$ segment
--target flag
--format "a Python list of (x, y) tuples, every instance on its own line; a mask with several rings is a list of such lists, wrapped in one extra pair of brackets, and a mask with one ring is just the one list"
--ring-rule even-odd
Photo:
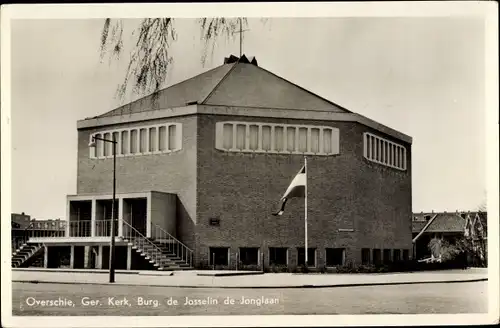
[(281, 205), (280, 209), (277, 213), (273, 213), (274, 216), (281, 216), (284, 212), (285, 206), (288, 199), (296, 197), (299, 198), (305, 198), (307, 180), (306, 173), (306, 167), (305, 164), (294, 178), (286, 191), (280, 201)]

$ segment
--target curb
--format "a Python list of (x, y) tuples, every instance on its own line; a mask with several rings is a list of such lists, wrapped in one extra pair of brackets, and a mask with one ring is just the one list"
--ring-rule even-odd
[(72, 282), (50, 281), (26, 280), (12, 280), (12, 283), (21, 283), (44, 284), (55, 284), (78, 285), (107, 285), (130, 286), (153, 287), (182, 288), (206, 288), (229, 289), (276, 289), (321, 288), (333, 288), (352, 287), (375, 286), (400, 285), (429, 284), (456, 283), (462, 283), (475, 282), (488, 281), (488, 278), (478, 278), (480, 279), (441, 281), (427, 281), (405, 282), (392, 282), (370, 283), (332, 284), (334, 285), (300, 285), (278, 286), (205, 286), (183, 285), (154, 285), (156, 284), (148, 285), (142, 284), (120, 283), (82, 282)]

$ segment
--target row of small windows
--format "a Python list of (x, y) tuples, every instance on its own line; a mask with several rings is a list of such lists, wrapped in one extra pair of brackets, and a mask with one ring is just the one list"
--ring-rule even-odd
[(216, 148), (223, 151), (273, 153), (300, 154), (323, 155), (333, 155), (339, 153), (339, 131), (335, 128), (319, 126), (293, 125), (237, 122), (218, 122), (216, 125)]
[(405, 261), (409, 260), (409, 250), (405, 249), (401, 250), (402, 249), (376, 249), (362, 248), (362, 264), (367, 265), (373, 264), (377, 265), (384, 264), (388, 264), (392, 262), (397, 262), (402, 260)]
[[(258, 247), (241, 247), (238, 254), (234, 255), (238, 258), (239, 265), (257, 266), (261, 266), (261, 255)], [(210, 247), (210, 253), (209, 264), (212, 265), (229, 266), (231, 254), (230, 253), (229, 247)], [(289, 248), (285, 247), (269, 247), (269, 265), (288, 266), (288, 254)], [(327, 267), (333, 267), (343, 265), (345, 264), (345, 248), (325, 248), (326, 258), (325, 257)], [(316, 248), (307, 248), (307, 266), (312, 267), (316, 267), (317, 257)], [(297, 265), (305, 265), (305, 248), (299, 247), (297, 250)]]
[(406, 170), (406, 148), (393, 142), (369, 133), (364, 133), (364, 157), (373, 162), (401, 170)]
[[(170, 123), (166, 124), (135, 128), (115, 130), (102, 132), (91, 135), (90, 140), (94, 137), (102, 138), (108, 140), (116, 140), (117, 156), (126, 156), (165, 153), (177, 151), (182, 148), (182, 125), (178, 123)], [(105, 158), (114, 156), (112, 152), (113, 147), (112, 143), (103, 141), (96, 139), (96, 147), (90, 147), (90, 158)]]

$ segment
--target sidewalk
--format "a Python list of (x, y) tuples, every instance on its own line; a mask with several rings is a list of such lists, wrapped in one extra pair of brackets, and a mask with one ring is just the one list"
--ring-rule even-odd
[[(270, 273), (254, 275), (228, 276), (200, 276), (199, 273), (207, 273), (207, 271), (183, 271), (169, 272), (141, 272), (137, 271), (125, 273), (117, 272), (114, 285), (166, 287), (201, 288), (306, 288), (362, 286), (435, 283), (449, 283), (483, 281), (487, 281), (487, 269), (473, 269), (426, 272), (373, 274), (303, 274), (281, 273)], [(64, 272), (53, 270), (41, 270), (28, 269), (24, 270), (12, 270), (12, 282), (37, 283), (82, 284), (109, 284), (106, 270), (97, 270), (81, 272), (65, 270)]]

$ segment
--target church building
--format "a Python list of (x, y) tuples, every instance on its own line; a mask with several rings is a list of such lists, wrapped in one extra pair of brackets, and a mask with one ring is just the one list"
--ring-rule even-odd
[[(412, 241), (411, 137), (344, 108), (274, 74), (258, 65), (257, 59), (244, 56), (226, 58), (223, 65), (159, 91), (155, 97), (151, 95), (97, 116), (78, 121), (77, 193), (67, 197), (67, 221), (65, 238), (44, 239), (46, 261), (51, 262), (51, 247), (71, 246), (71, 266), (104, 268), (108, 265), (113, 179), (113, 160), (112, 145), (98, 139), (116, 140), (116, 247), (117, 267), (125, 269), (143, 268), (140, 263), (146, 259), (152, 269), (174, 270), (179, 268), (260, 269), (284, 266), (292, 269), (304, 265), (306, 250), (309, 268), (333, 268), (350, 263), (356, 265), (411, 258)], [(274, 216), (284, 192), (304, 163), (307, 156), (308, 243), (305, 251), (304, 200), (291, 198), (282, 216)], [(96, 147), (88, 147), (96, 136)]]

